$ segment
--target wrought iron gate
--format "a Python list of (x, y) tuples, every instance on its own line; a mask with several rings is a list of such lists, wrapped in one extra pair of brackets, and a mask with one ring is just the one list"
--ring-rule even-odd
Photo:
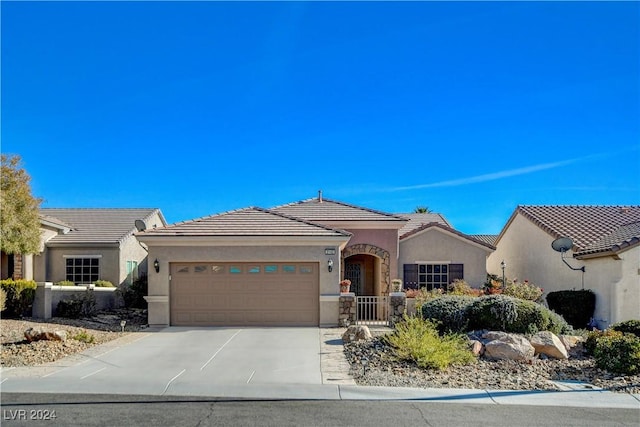
[(389, 301), (388, 296), (356, 296), (356, 323), (363, 325), (388, 325), (389, 319)]

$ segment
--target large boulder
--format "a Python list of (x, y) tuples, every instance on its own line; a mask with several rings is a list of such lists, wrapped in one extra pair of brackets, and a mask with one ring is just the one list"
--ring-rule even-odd
[(484, 354), (485, 350), (484, 346), (481, 341), (475, 340), (470, 340), (469, 343), (470, 348), (472, 352), (476, 357), (480, 357)]
[(484, 357), (496, 360), (508, 360), (529, 361), (535, 356), (535, 349), (527, 339), (520, 335), (501, 332), (489, 332), (482, 337), (488, 340), (485, 345), (485, 350)]
[(585, 338), (581, 336), (567, 335), (560, 335), (559, 338), (560, 340), (564, 345), (567, 350), (570, 350), (575, 347), (579, 344), (584, 342)]
[(47, 331), (37, 328), (28, 328), (24, 333), (25, 338), (29, 342), (42, 340), (59, 341), (65, 341), (67, 338), (67, 332), (63, 330), (53, 331)]
[(350, 325), (342, 336), (343, 343), (347, 343), (355, 341), (363, 340), (367, 340), (373, 338), (368, 327), (364, 325)]
[(556, 335), (549, 331), (541, 331), (532, 336), (530, 340), (529, 340), (531, 344), (535, 349), (536, 354), (542, 354), (557, 359), (568, 359), (568, 355), (566, 347)]

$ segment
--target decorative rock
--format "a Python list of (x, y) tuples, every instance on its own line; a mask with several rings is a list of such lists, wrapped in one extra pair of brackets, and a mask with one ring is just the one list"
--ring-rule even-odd
[(501, 332), (488, 332), (487, 338), (493, 337), (493, 339), (485, 344), (485, 357), (495, 360), (514, 360), (525, 361), (531, 359), (535, 354), (535, 350), (528, 340), (522, 336), (514, 334), (510, 334)]
[(575, 347), (580, 343), (584, 341), (584, 338), (580, 336), (564, 335), (560, 335), (559, 338), (560, 340), (564, 345), (567, 351)]
[(38, 341), (42, 340), (55, 341), (66, 341), (67, 337), (67, 332), (63, 330), (52, 331), (44, 331), (40, 329), (36, 328), (29, 328), (23, 333), (28, 342)]
[(471, 340), (470, 343), (471, 350), (476, 357), (480, 357), (481, 356), (485, 353), (485, 349), (483, 344), (480, 341), (476, 340)]
[(550, 357), (558, 359), (568, 359), (568, 355), (567, 350), (561, 340), (556, 335), (549, 331), (542, 331), (535, 334), (530, 340), (531, 346), (532, 344), (535, 349), (536, 354), (543, 354)]
[(342, 334), (342, 339), (344, 343), (348, 343), (354, 341), (364, 340), (368, 340), (372, 338), (371, 332), (367, 326), (363, 325), (350, 325), (347, 329), (343, 335)]

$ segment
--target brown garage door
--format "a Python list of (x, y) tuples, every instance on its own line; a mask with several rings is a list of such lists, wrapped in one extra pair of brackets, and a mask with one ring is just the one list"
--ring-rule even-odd
[(319, 322), (319, 265), (315, 263), (171, 263), (170, 305), (171, 325), (182, 326), (317, 326)]

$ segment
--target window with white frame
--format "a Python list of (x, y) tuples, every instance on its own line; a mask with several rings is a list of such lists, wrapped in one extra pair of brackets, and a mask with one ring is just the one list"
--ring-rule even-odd
[(65, 256), (66, 272), (66, 280), (71, 281), (77, 284), (85, 284), (92, 283), (100, 279), (100, 256)]

